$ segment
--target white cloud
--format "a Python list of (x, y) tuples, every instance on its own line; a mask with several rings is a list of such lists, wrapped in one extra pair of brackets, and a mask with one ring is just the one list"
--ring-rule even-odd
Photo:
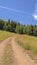
[(34, 13), (32, 15), (35, 20), (37, 20), (37, 5), (36, 3)]
[(37, 20), (37, 15), (33, 15), (34, 19)]

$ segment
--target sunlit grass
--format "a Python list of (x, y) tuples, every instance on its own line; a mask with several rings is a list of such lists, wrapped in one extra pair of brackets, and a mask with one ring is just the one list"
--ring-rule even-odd
[(28, 54), (31, 58), (35, 60), (36, 64), (37, 62), (37, 37), (33, 36), (25, 35), (20, 35), (18, 36), (17, 36), (16, 40), (19, 45), (27, 52), (25, 53), (29, 53)]
[(30, 49), (33, 53), (37, 53), (37, 37), (33, 36), (25, 35), (19, 35), (19, 37), (17, 37), (17, 43), (18, 41), (20, 45), (24, 47), (23, 48), (27, 50), (28, 49), (29, 50)]
[(14, 33), (9, 32), (0, 30), (0, 41), (4, 40), (5, 39), (14, 35)]

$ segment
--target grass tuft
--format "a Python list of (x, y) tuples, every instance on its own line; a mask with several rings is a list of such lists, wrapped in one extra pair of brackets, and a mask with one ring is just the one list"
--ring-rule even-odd
[(26, 44), (22, 43), (19, 43), (21, 42), (17, 41), (20, 46), (21, 46), (26, 50), (30, 50), (30, 46), (29, 43), (24, 43)]

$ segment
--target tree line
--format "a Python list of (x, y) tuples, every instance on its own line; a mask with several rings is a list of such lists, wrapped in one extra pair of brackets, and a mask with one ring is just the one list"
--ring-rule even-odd
[(23, 25), (19, 23), (16, 23), (16, 22), (12, 20), (11, 22), (10, 19), (7, 21), (0, 19), (0, 30), (3, 30), (12, 32), (21, 34), (25, 34), (37, 36), (37, 25)]

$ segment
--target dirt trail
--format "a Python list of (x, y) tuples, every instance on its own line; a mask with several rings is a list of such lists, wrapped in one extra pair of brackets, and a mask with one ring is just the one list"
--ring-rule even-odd
[(30, 57), (24, 52), (23, 51), (21, 47), (20, 49), (20, 47), (15, 41), (15, 37), (13, 37), (12, 40), (12, 47), (14, 52), (14, 56), (16, 59), (16, 63), (13, 65), (36, 65), (32, 59), (30, 59)]
[[(14, 59), (15, 62), (11, 65), (36, 65), (33, 60), (30, 59), (30, 58), (23, 50), (15, 41), (15, 37), (16, 39), (15, 35), (14, 37), (12, 37), (12, 47), (14, 54), (15, 61)], [(0, 43), (0, 65), (2, 65), (2, 57), (3, 57), (6, 44), (9, 43), (9, 42), (11, 38), (11, 37), (5, 40)]]
[(2, 58), (4, 54), (5, 46), (9, 41), (11, 39), (9, 38), (5, 40), (0, 43), (0, 65), (2, 65)]

